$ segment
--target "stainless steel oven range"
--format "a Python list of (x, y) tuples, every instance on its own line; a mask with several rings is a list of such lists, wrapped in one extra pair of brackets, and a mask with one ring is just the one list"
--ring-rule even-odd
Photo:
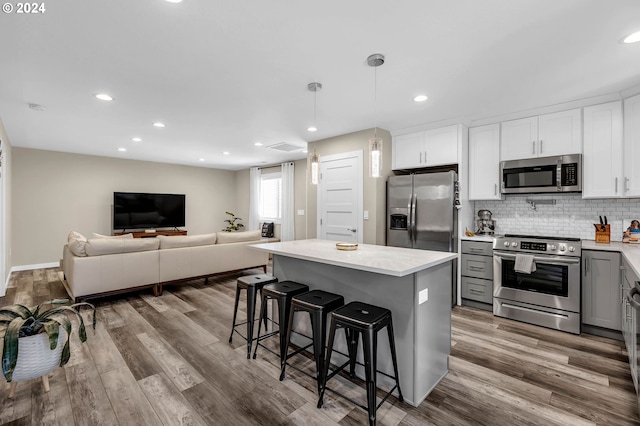
[[(540, 237), (508, 234), (494, 239), (493, 261), (494, 265), (494, 298), (493, 309), (494, 315), (577, 334), (580, 334), (581, 282), (581, 240), (572, 238)], [(532, 259), (535, 266), (530, 273), (515, 271), (516, 260), (527, 269)]]

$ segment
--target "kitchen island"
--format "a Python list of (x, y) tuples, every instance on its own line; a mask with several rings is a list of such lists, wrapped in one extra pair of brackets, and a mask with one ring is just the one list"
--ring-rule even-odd
[[(457, 257), (456, 253), (441, 252), (362, 244), (354, 251), (336, 250), (336, 241), (320, 240), (300, 240), (251, 245), (255, 249), (273, 253), (273, 273), (280, 281), (289, 280), (309, 285), (310, 289), (318, 289), (341, 294), (346, 302), (359, 301), (390, 309), (392, 314), (401, 388), (406, 402), (417, 407), (448, 372), (448, 357), (451, 347), (451, 297), (453, 262)], [(388, 339), (386, 333), (380, 332), (378, 343), (378, 370), (393, 375)], [(294, 329), (307, 333), (311, 330), (307, 315), (298, 315)], [(343, 332), (338, 331), (334, 348), (340, 352), (348, 353)], [(379, 374), (378, 385), (389, 390), (393, 385), (393, 380)], [(338, 366), (347, 359), (334, 352), (332, 362)], [(356, 371), (359, 377), (364, 378), (363, 370), (360, 366)], [(359, 361), (362, 362), (362, 354), (359, 348)]]

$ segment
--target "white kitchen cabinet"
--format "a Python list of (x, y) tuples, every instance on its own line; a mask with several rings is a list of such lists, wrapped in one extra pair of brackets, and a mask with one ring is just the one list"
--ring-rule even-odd
[(574, 109), (550, 114), (509, 121), (501, 123), (502, 134), (501, 139), (501, 160), (511, 160), (581, 153), (582, 132), (581, 127), (581, 109)]
[(458, 163), (458, 139), (459, 125), (453, 125), (440, 128), (408, 134), (394, 136), (393, 141), (393, 156), (392, 161), (394, 170), (428, 167), (442, 165)]
[(500, 173), (499, 169), (500, 157), (500, 124), (493, 124), (491, 125), (469, 128), (469, 200), (497, 200), (501, 199), (500, 185)]
[(422, 167), (422, 159), (424, 147), (424, 132), (419, 132), (403, 135), (394, 136), (393, 141), (393, 156), (392, 158), (394, 170), (399, 169)]
[(623, 162), (624, 166), (623, 189), (625, 197), (640, 197), (640, 168), (638, 165), (638, 155), (640, 155), (640, 95), (635, 96), (624, 100), (624, 119)]
[(522, 119), (509, 121), (501, 123), (501, 130), (502, 134), (501, 141), (501, 153), (500, 157), (502, 161), (519, 159), (536, 157), (536, 143), (538, 139), (538, 117), (531, 117)]
[(594, 198), (617, 197), (623, 196), (623, 157), (622, 118), (622, 105), (620, 101), (607, 103), (584, 108), (583, 172), (583, 198)]

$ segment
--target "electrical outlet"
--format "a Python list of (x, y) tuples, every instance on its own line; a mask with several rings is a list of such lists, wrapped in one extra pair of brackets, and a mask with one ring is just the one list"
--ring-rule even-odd
[(304, 216), (304, 212), (305, 213), (303, 209), (299, 209), (298, 211), (297, 209), (297, 215), (300, 216)]
[(419, 304), (422, 304), (428, 301), (428, 287), (427, 289), (421, 290), (419, 293)]

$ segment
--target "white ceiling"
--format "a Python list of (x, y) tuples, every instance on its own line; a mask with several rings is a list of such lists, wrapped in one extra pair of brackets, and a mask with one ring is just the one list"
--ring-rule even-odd
[[(377, 126), (391, 131), (448, 119), (479, 120), (525, 110), (612, 93), (640, 85), (640, 43), (625, 46), (619, 40), (640, 28), (640, 0), (326, 0), (319, 2), (295, 0), (185, 0), (178, 5), (161, 0), (45, 0), (46, 12), (32, 15), (0, 14), (0, 115), (13, 146), (236, 170), (305, 157), (302, 152), (284, 153), (254, 146), (254, 142), (301, 144)], [(317, 133), (305, 130), (313, 121), (313, 93), (307, 90), (307, 84), (316, 81), (325, 86), (317, 95)], [(377, 99), (374, 103), (374, 69), (366, 65), (367, 55), (384, 53), (387, 62), (377, 70)], [(107, 104), (92, 97), (99, 92), (110, 93), (116, 100)], [(422, 92), (430, 97), (426, 103), (416, 104), (411, 99)], [(29, 110), (28, 103), (42, 104), (44, 111)], [(153, 121), (165, 121), (166, 129), (153, 128)], [(136, 135), (144, 140), (137, 143), (130, 141)]]

